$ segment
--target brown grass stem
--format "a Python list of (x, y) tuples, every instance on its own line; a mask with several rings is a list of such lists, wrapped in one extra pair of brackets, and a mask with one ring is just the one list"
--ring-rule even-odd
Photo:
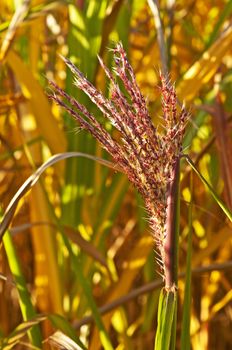
[(177, 276), (178, 254), (178, 230), (178, 221), (179, 191), (179, 181), (180, 161), (177, 157), (173, 173), (173, 177), (168, 185), (167, 204), (166, 229), (166, 234), (164, 246), (165, 255), (164, 256), (164, 265), (165, 285), (166, 289), (172, 289), (177, 287)]

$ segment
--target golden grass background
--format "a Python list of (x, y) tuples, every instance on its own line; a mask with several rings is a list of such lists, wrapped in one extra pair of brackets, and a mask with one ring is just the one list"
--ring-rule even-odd
[[(48, 85), (45, 77), (53, 79), (69, 93), (77, 97), (79, 101), (88, 105), (98, 118), (102, 118), (86, 97), (73, 86), (72, 78), (59, 55), (68, 56), (95, 85), (107, 94), (108, 86), (97, 60), (98, 53), (110, 67), (112, 56), (108, 49), (120, 40), (128, 52), (139, 85), (147, 101), (154, 123), (159, 123), (160, 99), (158, 71), (161, 64), (154, 19), (146, 1), (94, 1), (4, 1), (0, 1), (0, 82), (0, 199), (3, 212), (18, 189), (33, 172), (52, 155), (68, 151), (85, 152), (96, 157), (106, 158), (106, 154), (86, 132), (78, 130), (74, 122), (47, 99)], [(142, 201), (125, 177), (98, 163), (84, 158), (70, 158), (47, 169), (37, 184), (20, 200), (10, 227), (11, 236), (33, 305), (38, 314), (61, 314), (75, 329), (90, 310), (89, 302), (77, 277), (79, 270), (88, 282), (96, 303), (100, 307), (134, 291), (138, 287), (160, 279), (155, 261), (154, 246), (147, 224)], [(185, 101), (192, 114), (184, 141), (184, 150), (231, 210), (232, 208), (231, 102), (232, 90), (232, 52), (231, 1), (196, 1), (160, 2), (160, 14), (164, 27), (170, 76), (175, 83), (179, 100)], [(228, 349), (232, 348), (231, 322), (232, 316), (231, 297), (231, 226), (223, 213), (199, 179), (193, 173), (193, 227), (192, 268), (196, 270), (192, 276), (191, 349)], [(133, 298), (107, 313), (102, 319), (116, 350), (151, 349), (155, 332), (158, 296), (158, 288)], [(18, 296), (9, 262), (12, 258), (2, 244), (0, 254), (0, 333), (5, 338), (22, 320)], [(190, 167), (182, 161), (181, 204), (180, 271), (185, 272), (188, 228), (188, 203), (190, 199)], [(82, 327), (78, 334), (91, 350), (101, 349), (98, 329), (92, 324)], [(178, 350), (180, 339), (184, 282), (183, 276), (179, 283), (179, 305), (177, 342)], [(47, 339), (57, 328), (46, 318), (41, 324), (42, 338)], [(25, 335), (14, 348), (26, 350), (28, 341)], [(70, 240), (72, 257), (65, 243), (61, 231)], [(196, 269), (207, 265), (208, 271)], [(51, 345), (46, 342), (42, 346), (49, 349)], [(112, 126), (105, 124), (109, 131)]]

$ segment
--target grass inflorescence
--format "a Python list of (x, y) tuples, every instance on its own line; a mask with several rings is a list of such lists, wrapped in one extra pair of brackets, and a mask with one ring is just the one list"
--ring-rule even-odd
[[(179, 161), (184, 130), (188, 115), (184, 107), (179, 108), (174, 86), (168, 78), (160, 73), (163, 115), (162, 116), (162, 128), (155, 127), (149, 114), (145, 100), (137, 84), (133, 69), (120, 42), (113, 50), (115, 66), (112, 73), (99, 57), (99, 61), (110, 82), (110, 95), (108, 99), (90, 83), (79, 69), (67, 59), (63, 59), (74, 75), (74, 84), (88, 95), (91, 100), (120, 133), (121, 141), (116, 141), (87, 109), (74, 98), (61, 89), (52, 81), (48, 81), (55, 92), (49, 97), (70, 113), (77, 121), (81, 128), (89, 131), (101, 144), (113, 158), (141, 194), (144, 200), (158, 253), (157, 261), (160, 265), (165, 280), (169, 267), (165, 266), (166, 254), (170, 254), (170, 250), (166, 243), (170, 224), (170, 218), (168, 206), (171, 184), (175, 179), (176, 165)], [(123, 93), (118, 84), (118, 80), (123, 83), (127, 96)]]

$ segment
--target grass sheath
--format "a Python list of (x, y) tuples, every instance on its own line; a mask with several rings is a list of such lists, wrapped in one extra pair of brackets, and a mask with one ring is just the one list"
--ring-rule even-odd
[(154, 350), (169, 350), (172, 336), (173, 324), (174, 319), (176, 312), (176, 307), (177, 295), (176, 290), (167, 290), (166, 288), (162, 288), (160, 295), (158, 311), (158, 324), (156, 334), (155, 345)]
[[(161, 313), (160, 323), (158, 329), (165, 335), (168, 326), (171, 335), (172, 329), (172, 324), (176, 311), (177, 265), (178, 253), (178, 216), (179, 200), (178, 196), (179, 180), (179, 165), (183, 135), (188, 115), (184, 108), (179, 108), (176, 95), (175, 88), (168, 78), (160, 73), (163, 117), (161, 127), (157, 128), (153, 125), (152, 120), (148, 112), (145, 100), (137, 84), (132, 67), (121, 44), (117, 44), (113, 51), (115, 67), (114, 74), (108, 69), (99, 57), (99, 62), (110, 82), (110, 98), (108, 99), (90, 83), (74, 64), (64, 57), (64, 61), (74, 75), (74, 84), (85, 93), (119, 132), (122, 140), (115, 140), (89, 111), (73, 97), (68, 95), (52, 81), (48, 81), (55, 92), (49, 97), (67, 111), (79, 124), (81, 128), (90, 132), (101, 144), (113, 158), (119, 168), (126, 174), (128, 178), (141, 194), (144, 200), (157, 251), (157, 261), (160, 266), (161, 273), (165, 282), (165, 288), (162, 292), (160, 302), (164, 308)], [(126, 96), (119, 88), (118, 80), (125, 86)], [(163, 319), (167, 307), (170, 314), (164, 323)], [(161, 349), (168, 349), (168, 346)]]

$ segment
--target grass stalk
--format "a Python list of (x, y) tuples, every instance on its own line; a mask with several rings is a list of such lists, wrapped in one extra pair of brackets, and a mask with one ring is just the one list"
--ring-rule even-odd
[[(87, 95), (103, 114), (121, 134), (121, 140), (117, 141), (113, 138), (89, 110), (72, 96), (70, 96), (52, 81), (48, 81), (54, 90), (53, 94), (48, 96), (55, 102), (63, 108), (77, 121), (81, 128), (87, 130), (97, 139), (113, 158), (116, 163), (128, 177), (130, 181), (134, 184), (144, 199), (154, 237), (157, 247), (158, 261), (164, 276), (165, 286), (161, 293), (158, 321), (159, 320), (156, 342), (157, 349), (168, 350), (170, 345), (170, 339), (175, 344), (177, 285), (179, 214), (179, 167), (182, 139), (188, 115), (184, 108), (177, 108), (177, 99), (174, 86), (165, 74), (160, 73), (163, 117), (165, 133), (160, 133), (153, 124), (147, 108), (145, 100), (137, 84), (133, 69), (128, 60), (122, 45), (118, 44), (114, 49), (115, 75), (106, 67), (100, 57), (99, 62), (111, 82), (111, 96), (109, 100), (89, 82), (78, 68), (70, 60), (63, 58), (73, 74), (75, 85)], [(119, 81), (123, 84), (128, 94), (127, 96), (120, 90)]]
[(167, 212), (166, 225), (166, 236), (164, 244), (165, 254), (164, 265), (165, 283), (165, 287), (167, 290), (177, 286), (178, 282), (178, 248), (179, 226), (179, 170), (180, 162), (179, 158), (177, 158), (174, 170), (173, 179), (168, 186)]
[(166, 235), (164, 245), (165, 254), (164, 261), (164, 270), (165, 286), (161, 291), (158, 310), (158, 323), (155, 342), (155, 350), (167, 350), (175, 348), (176, 331), (177, 299), (178, 271), (178, 252), (179, 230), (179, 192), (180, 170), (180, 159), (177, 157), (174, 169), (173, 179), (168, 186), (167, 210), (166, 227)]

